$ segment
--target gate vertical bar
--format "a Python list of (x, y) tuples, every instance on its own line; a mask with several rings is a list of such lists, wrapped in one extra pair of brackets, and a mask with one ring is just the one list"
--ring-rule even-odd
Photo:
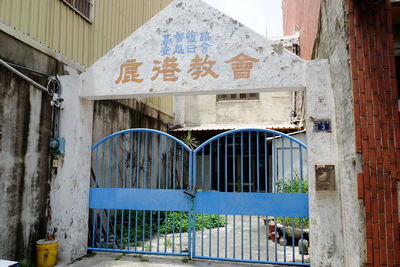
[[(109, 170), (108, 183), (108, 187), (111, 187), (112, 167), (112, 138), (110, 138), (109, 151), (110, 149), (109, 164)], [(107, 248), (109, 245), (109, 221), (110, 209), (108, 209), (107, 212), (107, 229), (106, 240)]]
[[(260, 193), (260, 181), (259, 160), (259, 132), (256, 132), (256, 160), (257, 184), (257, 193)], [(258, 261), (260, 261), (260, 221), (260, 216), (257, 216), (257, 223), (258, 229), (257, 234), (258, 232), (257, 247), (258, 251), (257, 256)]]
[[(204, 215), (202, 212), (201, 217), (201, 256), (204, 256)], [(202, 149), (201, 162), (201, 176), (202, 192), (204, 192), (204, 149)]]
[[(282, 193), (285, 193), (285, 159), (284, 155), (285, 151), (284, 139), (282, 135), (281, 137), (282, 149)], [(286, 241), (286, 217), (283, 217), (283, 229), (284, 247), (284, 262), (286, 262)]]
[[(105, 183), (105, 161), (106, 143), (105, 141), (102, 145), (102, 178), (101, 187), (104, 187)], [(103, 209), (100, 209), (100, 219), (99, 228), (100, 226), (99, 233), (99, 247), (102, 247), (102, 240), (103, 216)]]
[[(141, 136), (140, 132), (138, 132), (137, 136), (137, 158), (136, 171), (135, 188), (137, 189), (139, 188), (140, 170), (140, 160), (141, 154), (140, 156), (141, 146)], [(135, 210), (135, 237), (134, 242), (135, 251), (137, 251), (137, 238), (138, 230), (137, 232), (138, 222), (138, 210)]]
[[(159, 163), (158, 170), (158, 189), (161, 189), (162, 185), (161, 186), (161, 181), (162, 163), (162, 135), (159, 135), (158, 157), (158, 165)], [(160, 210), (158, 210), (157, 213), (157, 252), (161, 251), (160, 250), (160, 221), (161, 217)]]
[[(228, 181), (227, 176), (227, 165), (228, 161), (227, 156), (227, 150), (228, 144), (227, 139), (228, 141), (228, 137), (226, 134), (225, 139), (225, 159), (224, 163), (225, 177), (225, 192), (228, 192), (227, 181)], [(225, 227), (225, 258), (227, 258), (228, 244), (228, 236), (227, 227)], [(227, 215), (225, 215), (225, 220), (227, 223)], [(233, 251), (233, 255), (235, 255), (234, 253)], [(234, 241), (233, 241), (234, 243), (236, 242)], [(236, 257), (234, 256), (233, 256), (234, 258)], [(234, 237), (235, 239), (235, 234)], [(235, 229), (235, 226), (234, 227)]]
[[(115, 163), (115, 170), (116, 174), (115, 183), (115, 188), (118, 188), (119, 178), (119, 170), (118, 166), (119, 162), (119, 136), (116, 137), (115, 148), (116, 152)], [(117, 209), (114, 209), (114, 230), (113, 241), (113, 245), (114, 249), (116, 248), (117, 234), (117, 214)]]
[[(220, 192), (220, 143), (218, 138), (217, 143), (217, 192)], [(220, 254), (219, 251), (220, 231), (220, 216), (218, 216), (217, 223), (217, 256), (218, 258)]]
[[(194, 204), (192, 199), (190, 202), (190, 207), (188, 213), (188, 250), (189, 256), (191, 259), (194, 254), (195, 256), (195, 243), (196, 227), (194, 209)], [(192, 150), (190, 150), (189, 155), (189, 168), (188, 172), (189, 176), (189, 190), (193, 193), (195, 193), (196, 187), (196, 181), (195, 174), (193, 174), (195, 167), (196, 162), (195, 155)], [(192, 221), (194, 221), (193, 226), (192, 225)], [(192, 245), (192, 241), (193, 239), (193, 243)], [(193, 238), (192, 236), (193, 233)]]
[[(290, 168), (291, 186), (291, 192), (295, 191), (294, 190), (294, 186), (293, 167), (293, 142), (294, 141), (290, 140), (290, 163), (291, 161)], [(295, 223), (294, 217), (292, 217), (292, 255), (292, 262), (295, 262), (295, 233), (294, 235), (295, 231), (294, 225)]]
[[(125, 188), (126, 168), (126, 164), (125, 162), (126, 156), (126, 136), (127, 135), (123, 134), (123, 171), (122, 184), (122, 188)], [(123, 250), (123, 234), (124, 220), (124, 216), (125, 210), (122, 210), (121, 219), (122, 223), (121, 225), (120, 242), (120, 246)]]
[[(93, 216), (92, 233), (92, 247), (94, 247), (96, 234), (96, 225), (97, 209), (94, 209), (93, 212)], [(98, 187), (98, 149), (96, 149), (95, 162), (95, 172), (94, 183), (95, 187)]]
[[(244, 179), (243, 174), (244, 176), (243, 161), (244, 146), (243, 139), (243, 132), (241, 132), (241, 193), (244, 193)], [(241, 215), (241, 259), (244, 259), (244, 248), (243, 250), (244, 242), (244, 222), (243, 215)]]
[[(232, 178), (233, 182), (233, 187), (232, 191), (235, 192), (236, 192), (236, 137), (234, 132), (232, 135), (232, 150), (233, 156), (232, 154), (233, 176)], [(235, 258), (236, 246), (236, 215), (233, 215), (233, 258)], [(227, 221), (226, 219), (226, 223), (228, 223)], [(227, 228), (227, 226), (224, 227)]]
[[(210, 142), (209, 149), (209, 177), (210, 175), (209, 182), (209, 190), (207, 191), (211, 192), (212, 190), (212, 142)], [(212, 236), (211, 235), (212, 216), (210, 213), (209, 218), (209, 257), (211, 257), (211, 240)]]
[[(268, 137), (268, 133), (266, 132), (264, 136), (264, 160), (265, 180), (265, 193), (269, 193), (270, 188), (269, 190), (268, 167), (268, 163), (269, 165), (268, 158), (268, 143), (267, 141)], [(269, 228), (269, 219), (267, 214), (266, 219), (266, 261), (269, 261), (269, 238), (268, 234)]]
[[(167, 137), (165, 138), (166, 148), (166, 161), (165, 165), (166, 167), (165, 176), (166, 174), (165, 181), (165, 189), (168, 189), (169, 185), (169, 145), (169, 141)], [(167, 234), (168, 216), (168, 211), (165, 211), (164, 231), (164, 251), (166, 254), (167, 250)]]
[[(144, 148), (144, 152), (143, 156), (144, 160), (143, 162), (144, 166), (143, 177), (143, 188), (146, 189), (147, 187), (147, 163), (148, 153), (147, 155), (148, 149), (148, 132), (146, 132), (145, 135)], [(142, 212), (142, 251), (144, 251), (145, 235), (145, 224), (146, 212), (144, 209)]]
[[(278, 161), (276, 147), (276, 136), (277, 135), (273, 134), (273, 157), (272, 155), (273, 163), (273, 173), (274, 193), (277, 193), (277, 167)], [(277, 218), (278, 217), (274, 216), (274, 233), (275, 231), (274, 237), (275, 245), (274, 243), (275, 253), (275, 261), (279, 260), (278, 259), (278, 251), (277, 242), (278, 244), (277, 237)]]
[[(130, 167), (129, 172), (129, 188), (132, 188), (133, 172), (133, 165), (132, 167), (133, 161), (133, 148), (134, 138), (134, 134), (132, 131), (130, 134), (130, 150), (129, 167)], [(131, 210), (129, 210), (128, 213), (128, 243), (127, 247), (129, 251), (130, 250), (131, 226)]]
[[(252, 133), (253, 132), (249, 131), (248, 142), (248, 148), (249, 168), (249, 192), (252, 192), (252, 174), (251, 155), (252, 157), (251, 151), (251, 147), (252, 143), (251, 142), (251, 137)], [(252, 260), (252, 216), (249, 216), (249, 244), (250, 256), (250, 260)]]
[[(191, 171), (192, 171), (193, 174), (192, 179), (192, 184), (193, 188), (197, 188), (197, 153), (191, 153), (193, 167)], [(188, 217), (193, 217), (193, 223), (192, 221), (193, 227), (192, 233), (193, 235), (193, 243), (192, 252), (193, 250), (192, 256), (195, 257), (196, 255), (196, 223), (197, 225), (196, 219), (196, 215), (193, 210), (192, 214), (193, 215)]]
[[(155, 137), (155, 133), (152, 133), (151, 148), (151, 164), (150, 183), (150, 189), (153, 189), (153, 180), (155, 179), (154, 174), (154, 152), (155, 148), (154, 147)], [(150, 220), (149, 245), (149, 250), (151, 253), (152, 249), (152, 240), (153, 222), (153, 212), (154, 211), (150, 210)]]

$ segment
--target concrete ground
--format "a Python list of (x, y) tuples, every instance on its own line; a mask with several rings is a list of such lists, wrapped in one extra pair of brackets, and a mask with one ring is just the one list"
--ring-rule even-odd
[[(170, 256), (143, 255), (133, 254), (111, 253), (103, 252), (96, 252), (90, 255), (67, 265), (56, 265), (60, 267), (90, 267), (94, 266), (99, 267), (134, 267), (138, 266), (151, 267), (159, 267), (180, 266), (184, 267), (197, 266), (214, 266), (219, 267), (238, 266), (236, 267), (245, 266), (267, 266), (264, 264), (255, 264), (232, 262), (215, 261), (198, 259), (190, 260), (186, 257)], [(278, 267), (274, 265), (268, 265), (268, 266)]]
[[(203, 231), (196, 231), (196, 244), (195, 255), (199, 256), (242, 259), (249, 260), (284, 262), (292, 262), (294, 257), (294, 262), (302, 262), (303, 255), (299, 254), (298, 247), (293, 247), (288, 245), (285, 247), (270, 240), (267, 241), (267, 230), (261, 217), (251, 216), (251, 225), (249, 216), (232, 216), (230, 215), (226, 217), (227, 225), (224, 227), (209, 229), (204, 228)], [(152, 240), (146, 240), (137, 247), (137, 251), (157, 251), (169, 253), (179, 253), (188, 249), (188, 240), (187, 233), (175, 234), (160, 235), (159, 241), (155, 236)], [(309, 255), (304, 255), (304, 261), (309, 263)]]

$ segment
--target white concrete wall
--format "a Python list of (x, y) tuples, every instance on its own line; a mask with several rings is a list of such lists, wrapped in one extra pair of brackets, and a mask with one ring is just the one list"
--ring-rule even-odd
[(69, 262), (86, 254), (87, 243), (89, 191), (90, 179), (91, 153), (92, 138), (93, 102), (79, 98), (80, 78), (74, 70), (68, 69), (71, 75), (61, 77), (61, 82), (63, 89), (63, 96), (65, 100), (64, 109), (61, 113), (61, 129), (60, 133), (61, 137), (65, 138), (65, 155), (61, 158), (59, 167), (51, 182), (50, 201), (51, 218), (49, 221), (48, 231), (55, 234), (55, 238), (59, 241), (59, 246), (58, 257), (61, 262)]
[[(310, 257), (312, 266), (344, 266), (344, 252), (347, 248), (343, 244), (343, 232), (341, 202), (341, 183), (339, 176), (337, 137), (335, 110), (335, 103), (332, 89), (328, 60), (308, 61), (306, 101), (306, 118), (308, 153), (309, 191), (310, 225)], [(315, 165), (335, 165), (335, 181), (336, 191), (316, 191)], [(332, 132), (314, 132), (314, 119), (331, 119), (332, 128)]]
[(273, 93), (260, 93), (260, 100), (238, 100), (216, 101), (216, 95), (204, 95), (194, 96), (176, 97), (180, 99), (184, 98), (186, 100), (175, 101), (175, 114), (180, 114), (184, 119), (178, 117), (176, 124), (185, 125), (220, 124), (218, 123), (231, 124), (239, 123), (244, 124), (249, 124), (253, 123), (269, 125), (289, 124), (291, 107), (291, 92), (277, 92)]

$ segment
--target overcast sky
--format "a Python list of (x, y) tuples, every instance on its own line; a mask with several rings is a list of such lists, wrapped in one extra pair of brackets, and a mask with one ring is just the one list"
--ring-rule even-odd
[(268, 37), (277, 37), (282, 36), (282, 17), (281, 0), (203, 0), (221, 11), (257, 32), (265, 36), (268, 31)]

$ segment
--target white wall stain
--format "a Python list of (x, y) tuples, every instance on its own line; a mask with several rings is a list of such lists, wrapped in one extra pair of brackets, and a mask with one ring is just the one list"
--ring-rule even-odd
[(39, 156), (37, 152), (37, 147), (39, 144), (39, 133), (41, 110), (41, 105), (37, 105), (42, 101), (42, 92), (31, 86), (29, 88), (30, 103), (31, 107), (29, 123), (29, 130), (27, 139), (28, 141), (27, 150), (25, 156), (25, 160), (24, 189), (25, 193), (23, 194), (21, 218), (23, 237), (23, 243), (26, 250), (30, 245), (29, 241), (30, 232), (36, 230), (31, 228), (36, 224), (39, 211), (37, 206), (38, 190), (37, 186), (35, 182), (38, 174), (36, 168), (38, 164)]
[(92, 133), (93, 109), (93, 105), (92, 101), (84, 100), (78, 97), (79, 89), (81, 85), (81, 81), (77, 73), (72, 69), (68, 68), (70, 75), (61, 77), (61, 81), (63, 88), (63, 96), (65, 100), (64, 108), (61, 114), (61, 137), (66, 138), (65, 155), (61, 165), (57, 170), (57, 175), (53, 178), (51, 182), (50, 203), (52, 211), (52, 219), (49, 223), (49, 233), (55, 232), (56, 239), (60, 241), (59, 248), (59, 257), (64, 262), (69, 262), (86, 254), (87, 240), (88, 204), (90, 177)]

